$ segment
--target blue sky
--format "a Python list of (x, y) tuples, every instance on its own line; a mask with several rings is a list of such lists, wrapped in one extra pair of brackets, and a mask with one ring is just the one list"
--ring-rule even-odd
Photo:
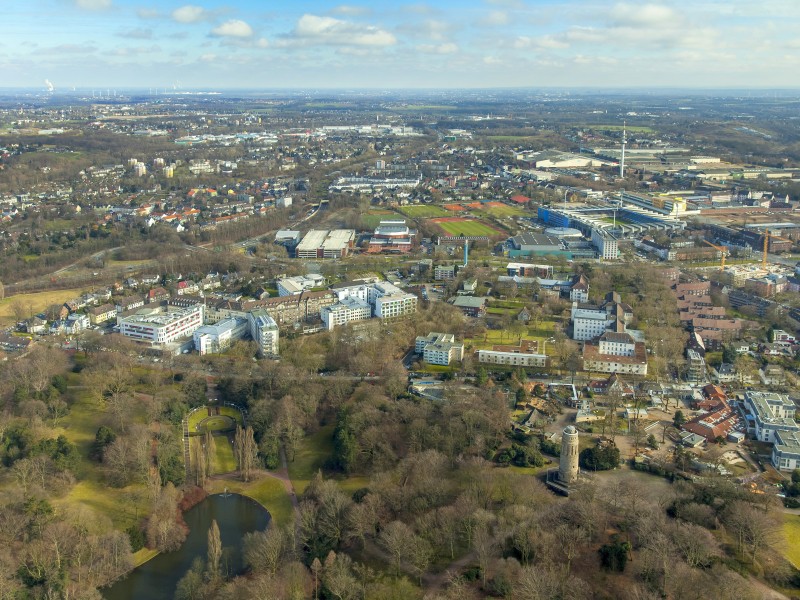
[(653, 0), (649, 1), (543, 0), (480, 0), (401, 2), (252, 1), (56, 0), (0, 0), (3, 28), (0, 40), (0, 87), (43, 87), (46, 79), (58, 88), (122, 87), (204, 89), (255, 88), (564, 87), (798, 87), (800, 74), (800, 0)]

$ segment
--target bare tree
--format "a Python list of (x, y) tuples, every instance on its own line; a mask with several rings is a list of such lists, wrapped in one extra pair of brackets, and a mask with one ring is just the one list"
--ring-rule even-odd
[(222, 555), (222, 545), (219, 528), (215, 519), (213, 519), (207, 535), (208, 548), (207, 552), (206, 571), (208, 579), (213, 582), (218, 580), (220, 576), (220, 562)]

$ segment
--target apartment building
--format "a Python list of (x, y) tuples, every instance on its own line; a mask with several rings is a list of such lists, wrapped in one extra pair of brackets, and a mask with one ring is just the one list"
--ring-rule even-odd
[(204, 304), (198, 304), (187, 308), (163, 307), (151, 309), (143, 309), (132, 315), (120, 319), (119, 325), (121, 335), (136, 340), (149, 342), (160, 345), (168, 344), (178, 339), (192, 336), (195, 331), (204, 324)]

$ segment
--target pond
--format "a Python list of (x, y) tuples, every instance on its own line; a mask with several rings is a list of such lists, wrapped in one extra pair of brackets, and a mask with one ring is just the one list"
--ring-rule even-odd
[(106, 600), (172, 600), (178, 582), (190, 568), (194, 558), (199, 557), (205, 560), (207, 553), (207, 533), (213, 520), (217, 521), (224, 550), (223, 557), (223, 569), (232, 575), (241, 573), (244, 569), (242, 554), (242, 539), (245, 533), (267, 529), (270, 519), (270, 513), (250, 498), (235, 494), (217, 494), (209, 497), (183, 514), (190, 531), (186, 540), (178, 551), (160, 554), (131, 572), (129, 576), (101, 592)]

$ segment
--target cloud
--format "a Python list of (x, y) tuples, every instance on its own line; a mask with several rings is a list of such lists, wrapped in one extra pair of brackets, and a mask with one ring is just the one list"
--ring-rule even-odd
[(136, 28), (131, 30), (121, 32), (117, 34), (120, 37), (131, 39), (152, 39), (153, 33), (151, 29), (147, 28)]
[(155, 9), (143, 8), (137, 9), (137, 16), (142, 19), (156, 19), (163, 17), (161, 12)]
[(110, 8), (112, 4), (112, 0), (74, 0), (77, 7), (87, 10), (104, 10)]
[(491, 11), (483, 22), (485, 24), (496, 26), (505, 25), (509, 23), (509, 16), (507, 12), (503, 11), (495, 10), (497, 11)]
[(622, 27), (660, 27), (676, 25), (682, 20), (681, 16), (673, 9), (667, 6), (653, 4), (637, 5), (621, 3), (614, 6), (611, 12), (612, 21), (615, 26)]
[(452, 54), (458, 52), (458, 47), (455, 43), (449, 42), (448, 42), (437, 45), (421, 45), (416, 48), (421, 52), (428, 54)]
[(349, 16), (361, 16), (371, 14), (372, 10), (367, 7), (351, 5), (340, 5), (331, 9), (329, 13), (334, 14)]
[(247, 38), (252, 36), (254, 32), (251, 26), (245, 22), (241, 20), (232, 19), (227, 21), (216, 27), (211, 31), (211, 35), (219, 37)]
[(174, 10), (171, 15), (174, 20), (180, 23), (194, 23), (210, 19), (210, 13), (201, 7), (192, 5), (186, 5)]
[(529, 49), (534, 48), (551, 50), (556, 49), (569, 48), (569, 43), (549, 35), (541, 38), (533, 38), (526, 36), (518, 36), (512, 44), (514, 48), (519, 50), (524, 49)]
[(310, 44), (341, 46), (370, 46), (381, 47), (394, 45), (397, 41), (394, 35), (389, 32), (371, 25), (363, 25), (330, 17), (304, 14), (298, 21), (289, 37), (301, 43)]

